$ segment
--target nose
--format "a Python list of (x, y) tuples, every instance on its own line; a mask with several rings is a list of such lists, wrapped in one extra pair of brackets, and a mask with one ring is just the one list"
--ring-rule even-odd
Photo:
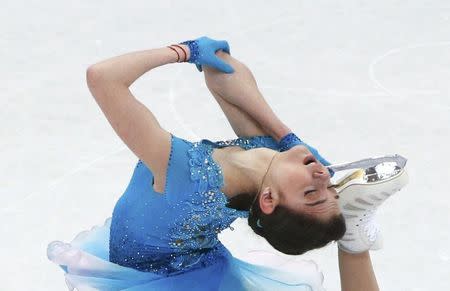
[(328, 183), (329, 179), (330, 179), (330, 175), (328, 171), (325, 169), (321, 168), (316, 170), (313, 172), (313, 178), (317, 179), (321, 182), (324, 183)]

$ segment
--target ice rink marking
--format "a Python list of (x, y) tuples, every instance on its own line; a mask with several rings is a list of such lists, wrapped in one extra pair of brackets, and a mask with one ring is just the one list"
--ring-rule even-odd
[[(374, 69), (376, 65), (386, 58), (392, 55), (398, 54), (402, 52), (407, 50), (425, 47), (442, 46), (450, 46), (450, 41), (442, 41), (438, 42), (431, 42), (415, 44), (399, 47), (393, 48), (382, 54), (374, 58), (370, 64), (368, 71), (370, 79), (375, 86), (379, 89), (385, 92), (389, 96), (393, 97), (396, 95), (385, 86), (376, 78), (375, 69)], [(441, 92), (437, 90), (419, 90), (414, 92), (419, 92), (426, 95), (429, 94), (435, 94)]]

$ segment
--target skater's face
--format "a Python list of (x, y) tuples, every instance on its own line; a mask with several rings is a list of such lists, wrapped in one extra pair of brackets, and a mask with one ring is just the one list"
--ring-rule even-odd
[[(329, 172), (312, 154), (305, 146), (297, 145), (286, 151), (277, 154), (269, 170), (268, 177), (269, 177), (268, 186), (262, 192), (260, 199), (260, 204), (262, 211), (269, 215), (272, 210), (271, 208), (279, 204), (287, 207), (297, 212), (305, 213), (320, 219), (325, 220), (337, 214), (341, 214), (337, 201), (337, 193), (335, 189), (331, 187)], [(269, 199), (264, 202), (264, 198)]]

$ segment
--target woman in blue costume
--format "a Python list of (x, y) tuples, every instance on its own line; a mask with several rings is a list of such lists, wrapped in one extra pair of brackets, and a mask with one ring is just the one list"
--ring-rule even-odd
[[(91, 66), (87, 71), (87, 83), (92, 94), (114, 130), (139, 159), (127, 189), (117, 202), (111, 217), (102, 225), (81, 233), (70, 244), (56, 241), (49, 244), (47, 257), (63, 269), (69, 289), (87, 290), (323, 290), (323, 277), (314, 264), (306, 262), (288, 265), (263, 266), (242, 261), (232, 256), (218, 239), (218, 233), (227, 228), (237, 217), (245, 217), (256, 234), (262, 236), (276, 249), (287, 254), (298, 255), (337, 240), (339, 244), (339, 263), (342, 288), (346, 290), (378, 290), (368, 251), (374, 248), (374, 238), (369, 241), (363, 237), (350, 240), (341, 240), (346, 232), (346, 223), (340, 209), (336, 190), (330, 187), (330, 174), (325, 166), (329, 164), (316, 150), (300, 140), (272, 111), (258, 90), (254, 78), (246, 66), (231, 57), (227, 42), (202, 38), (167, 47), (134, 52), (112, 58)], [(161, 128), (154, 115), (134, 97), (129, 89), (132, 83), (147, 71), (166, 64), (188, 61), (204, 72), (207, 86), (221, 107), (238, 137), (232, 140), (215, 142), (205, 139), (194, 142), (178, 137)]]

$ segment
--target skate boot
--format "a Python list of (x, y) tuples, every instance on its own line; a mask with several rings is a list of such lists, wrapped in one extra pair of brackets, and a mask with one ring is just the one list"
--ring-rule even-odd
[(408, 176), (406, 170), (392, 163), (381, 163), (376, 166), (365, 169), (358, 169), (341, 179), (336, 184), (336, 190), (339, 194), (339, 205), (345, 219), (347, 231), (344, 235), (338, 242), (338, 247), (344, 251), (351, 253), (358, 253), (370, 250), (376, 250), (381, 248), (383, 243), (380, 229), (375, 220), (376, 209), (388, 198), (408, 183)]

